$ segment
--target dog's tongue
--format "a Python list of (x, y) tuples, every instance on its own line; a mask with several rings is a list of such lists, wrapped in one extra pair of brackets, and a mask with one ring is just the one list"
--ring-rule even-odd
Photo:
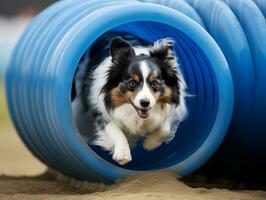
[(138, 113), (139, 117), (144, 118), (145, 118), (149, 117), (150, 111), (150, 109), (138, 109)]

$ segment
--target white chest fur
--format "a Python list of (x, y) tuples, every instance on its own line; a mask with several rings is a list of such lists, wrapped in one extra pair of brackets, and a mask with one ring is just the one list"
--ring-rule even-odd
[(162, 126), (165, 121), (166, 121), (170, 114), (170, 105), (165, 105), (163, 108), (159, 105), (155, 105), (152, 109), (149, 118), (145, 119), (140, 118), (135, 110), (132, 105), (128, 104), (125, 104), (119, 107), (118, 107), (112, 111), (111, 115), (113, 119), (116, 123), (122, 130), (127, 132), (127, 134), (134, 135), (144, 136), (148, 133), (152, 132)]

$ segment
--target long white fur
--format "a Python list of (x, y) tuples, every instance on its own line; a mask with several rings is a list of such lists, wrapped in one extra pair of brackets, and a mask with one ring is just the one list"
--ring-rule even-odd
[[(105, 149), (113, 152), (113, 159), (117, 161), (119, 164), (123, 165), (127, 163), (131, 160), (130, 148), (129, 143), (132, 141), (127, 141), (133, 136), (146, 136), (146, 134), (156, 130), (160, 127), (168, 130), (170, 126), (179, 121), (183, 121), (187, 114), (187, 110), (185, 102), (186, 91), (186, 85), (181, 74), (179, 78), (181, 79), (180, 90), (180, 96), (181, 98), (180, 105), (176, 108), (172, 105), (167, 104), (164, 109), (157, 105), (147, 85), (144, 84), (143, 89), (135, 99), (136, 99), (135, 105), (138, 106), (140, 98), (149, 98), (153, 107), (150, 114), (149, 118), (145, 119), (140, 118), (131, 104), (124, 104), (114, 109), (109, 114), (107, 111), (104, 102), (104, 94), (101, 93), (101, 90), (106, 83), (106, 78), (111, 62), (111, 57), (107, 57), (94, 71), (92, 75), (93, 80), (92, 85), (88, 99), (98, 111), (102, 113), (104, 118), (109, 122), (106, 126), (104, 130), (97, 130), (97, 138), (94, 142), (95, 145), (99, 145)], [(79, 120), (79, 105), (79, 97), (72, 103), (75, 120)], [(146, 62), (141, 62), (141, 70), (144, 77), (148, 77), (149, 70)], [(143, 54), (148, 54), (148, 48), (142, 47), (134, 47), (136, 55)], [(168, 131), (169, 135), (165, 137), (165, 141), (171, 140), (174, 136), (176, 128), (174, 130)], [(86, 63), (79, 65), (80, 68), (86, 68)], [(153, 149), (148, 147), (147, 147), (147, 149)]]

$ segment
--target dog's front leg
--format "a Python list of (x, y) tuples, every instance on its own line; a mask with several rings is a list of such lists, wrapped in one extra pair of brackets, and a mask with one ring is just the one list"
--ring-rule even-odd
[(105, 126), (105, 132), (112, 141), (114, 145), (112, 158), (121, 165), (124, 165), (131, 161), (131, 154), (128, 142), (126, 137), (122, 131), (114, 122), (111, 122)]
[(170, 131), (170, 124), (169, 122), (165, 122), (162, 127), (159, 128), (153, 132), (147, 135), (147, 136), (144, 140), (143, 144), (143, 148), (148, 151), (151, 151), (160, 146), (165, 139), (169, 137)]

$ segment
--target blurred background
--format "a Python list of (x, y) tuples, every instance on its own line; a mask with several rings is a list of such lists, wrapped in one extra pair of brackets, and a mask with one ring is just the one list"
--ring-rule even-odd
[(51, 0), (0, 0), (0, 174), (11, 175), (32, 175), (41, 173), (45, 170), (45, 166), (34, 158), (28, 150), (27, 150), (18, 137), (11, 123), (9, 118), (5, 99), (4, 82), (4, 76), (6, 68), (7, 68), (12, 51), (16, 43), (26, 26), (37, 13), (55, 1)]
[[(11, 176), (18, 175), (34, 175), (39, 174), (45, 171), (46, 167), (31, 154), (22, 143), (17, 134), (9, 118), (6, 103), (4, 87), (4, 75), (7, 68), (14, 47), (21, 34), (33, 17), (46, 7), (56, 1), (54, 0), (0, 0), (0, 176), (3, 174)], [(199, 179), (207, 180), (205, 177)], [(209, 172), (208, 167), (205, 171)], [(218, 174), (216, 170), (214, 174)], [(265, 179), (263, 184), (265, 186)], [(194, 178), (190, 180), (194, 180)]]
[(3, 80), (3, 75), (7, 65), (10, 55), (15, 44), (21, 33), (25, 27), (31, 19), (33, 17), (41, 10), (46, 7), (54, 1), (50, 0), (1, 0), (0, 3), (0, 59), (0, 70), (1, 80)]

